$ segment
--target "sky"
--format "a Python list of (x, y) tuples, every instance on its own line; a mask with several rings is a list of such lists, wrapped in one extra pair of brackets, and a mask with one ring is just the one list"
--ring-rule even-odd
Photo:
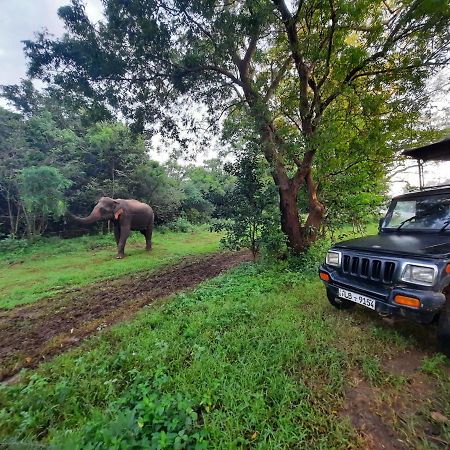
[[(50, 32), (56, 35), (60, 35), (64, 32), (62, 24), (57, 15), (58, 8), (68, 4), (68, 0), (0, 0), (0, 84), (15, 84), (25, 76), (26, 62), (23, 53), (23, 45), (21, 41), (33, 38), (34, 33), (45, 28)], [(102, 16), (102, 6), (100, 0), (86, 0), (86, 10), (91, 20), (98, 21)]]
[[(62, 24), (57, 15), (58, 8), (69, 3), (69, 0), (0, 0), (0, 51), (0, 85), (15, 84), (25, 77), (26, 63), (23, 52), (22, 40), (33, 39), (34, 33), (45, 28), (55, 35), (60, 35), (64, 32)], [(450, 163), (441, 163), (437, 165), (429, 162), (425, 167), (425, 182), (429, 184), (439, 184), (445, 182), (450, 183)], [(418, 171), (414, 167), (395, 176), (390, 189), (392, 195), (403, 192), (406, 181), (418, 186)], [(101, 0), (85, 0), (87, 14), (92, 21), (96, 22), (102, 19), (102, 7)], [(450, 96), (440, 98), (437, 94), (436, 105), (450, 105)], [(200, 164), (202, 160), (215, 156), (211, 152), (206, 154), (198, 156), (196, 160)], [(151, 157), (161, 161), (167, 159), (162, 154), (152, 152)], [(4, 101), (0, 98), (0, 105), (6, 106)], [(159, 139), (154, 142), (158, 146)]]

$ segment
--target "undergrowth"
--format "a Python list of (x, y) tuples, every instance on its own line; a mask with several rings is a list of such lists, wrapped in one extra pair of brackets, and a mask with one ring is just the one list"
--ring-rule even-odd
[(337, 416), (342, 404), (349, 371), (356, 366), (371, 381), (379, 376), (379, 361), (391, 353), (407, 348), (410, 340), (372, 324), (362, 329), (353, 315), (336, 313), (326, 301), (321, 284), (309, 273), (299, 271), (295, 267), (306, 262), (290, 260), (276, 263), (247, 264), (200, 286), (191, 292), (177, 295), (167, 301), (145, 308), (133, 321), (116, 326), (85, 342), (82, 347), (59, 357), (35, 371), (24, 371), (20, 385), (0, 387), (0, 432), (9, 447), (13, 441), (32, 449), (44, 444), (61, 449), (190, 448), (358, 448), (358, 441), (349, 423)]

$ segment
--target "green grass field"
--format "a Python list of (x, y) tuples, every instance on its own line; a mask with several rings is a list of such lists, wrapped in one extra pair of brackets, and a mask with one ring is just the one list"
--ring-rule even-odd
[[(248, 264), (201, 285), (196, 289), (146, 308), (131, 322), (118, 325), (85, 342), (80, 348), (60, 356), (36, 370), (24, 373), (22, 384), (0, 387), (0, 433), (7, 448), (38, 448), (42, 445), (58, 449), (193, 448), (254, 448), (354, 449), (363, 448), (349, 421), (339, 414), (345, 400), (345, 391), (351, 384), (351, 374), (357, 372), (372, 389), (386, 389), (379, 401), (391, 402), (389, 395), (397, 395), (409, 387), (408, 378), (386, 372), (381, 363), (412, 348), (418, 341), (394, 329), (384, 327), (368, 313), (337, 312), (326, 301), (322, 287), (314, 275), (306, 274), (288, 262), (273, 264)], [(438, 403), (429, 394), (420, 407), (420, 417), (428, 417), (436, 410), (449, 417), (450, 413), (450, 383), (442, 354), (422, 360), (422, 368), (431, 374)], [(414, 448), (432, 449), (436, 447), (411, 426), (410, 418), (405, 413), (396, 426), (403, 439)], [(444, 425), (440, 439), (450, 439), (450, 429)]]
[[(376, 423), (386, 413), (394, 431), (409, 448), (428, 450), (440, 448), (450, 441), (450, 423), (433, 423), (433, 417), (450, 418), (450, 373), (448, 361), (444, 356), (433, 352), (418, 327), (388, 326), (374, 314), (361, 308), (351, 312), (337, 311), (327, 302), (322, 284), (317, 279), (317, 265), (329, 243), (316, 244), (303, 258), (290, 258), (286, 261), (249, 263), (202, 284), (190, 292), (182, 293), (144, 308), (133, 320), (110, 327), (83, 342), (80, 346), (33, 370), (24, 370), (17, 385), (0, 385), (0, 448), (105, 449), (149, 448), (156, 449), (231, 449), (242, 448), (361, 449), (365, 444), (344, 413), (349, 391), (362, 384), (366, 396), (380, 409), (367, 420)], [(149, 256), (131, 242), (128, 259), (115, 261), (113, 246), (92, 250), (93, 238), (65, 244), (74, 247), (51, 269), (55, 273), (71, 273), (72, 269), (63, 267), (62, 261), (80, 259), (82, 267), (73, 283), (87, 283), (96, 277), (110, 277), (167, 263), (185, 254), (213, 251), (218, 248), (218, 236), (204, 232), (156, 235), (153, 265), (149, 265)], [(25, 263), (2, 261), (6, 268), (35, 264), (36, 268), (53, 259), (52, 252), (44, 245), (45, 251), (35, 248)], [(419, 358), (419, 369), (402, 375), (389, 367), (409, 365), (409, 354)], [(103, 260), (87, 271), (84, 262), (88, 256), (94, 261), (100, 254)], [(390, 419), (389, 412), (398, 405), (398, 416)], [(35, 299), (43, 294), (26, 291)]]
[(145, 240), (140, 233), (134, 233), (128, 241), (126, 249), (127, 257), (121, 260), (115, 260), (115, 243), (112, 235), (87, 236), (79, 238), (65, 240), (57, 239), (44, 240), (15, 253), (5, 251), (0, 257), (0, 308), (10, 308), (20, 304), (33, 302), (47, 296), (54, 295), (64, 289), (85, 285), (97, 280), (116, 277), (141, 270), (152, 270), (163, 265), (170, 264), (184, 256), (213, 252), (219, 249), (220, 235), (204, 230), (185, 233), (167, 232), (163, 234), (155, 231), (153, 251), (145, 252)]

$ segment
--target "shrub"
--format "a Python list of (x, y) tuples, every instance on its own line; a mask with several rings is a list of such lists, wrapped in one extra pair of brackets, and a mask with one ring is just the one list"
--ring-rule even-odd
[(30, 245), (30, 241), (23, 239), (18, 239), (9, 237), (0, 241), (0, 253), (15, 253), (13, 254), (23, 253)]
[(194, 229), (193, 225), (185, 218), (184, 217), (180, 217), (176, 219), (177, 220), (171, 222), (166, 225), (167, 229), (168, 229), (175, 232), (180, 232), (185, 233), (192, 232)]

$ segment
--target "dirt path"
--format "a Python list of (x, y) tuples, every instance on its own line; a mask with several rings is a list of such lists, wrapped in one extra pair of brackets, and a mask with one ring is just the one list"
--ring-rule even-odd
[(89, 335), (111, 324), (131, 317), (142, 307), (156, 300), (182, 290), (194, 287), (201, 282), (243, 262), (251, 260), (251, 254), (247, 252), (222, 252), (202, 257), (190, 257), (183, 259), (180, 263), (148, 273), (141, 273), (112, 280), (99, 282), (92, 285), (60, 294), (56, 297), (44, 299), (35, 303), (0, 312), (0, 381), (9, 378), (24, 367), (32, 367), (76, 344)]
[[(449, 419), (444, 414), (442, 400), (439, 396), (437, 381), (420, 370), (423, 359), (428, 355), (421, 350), (410, 349), (400, 353), (390, 359), (382, 362), (382, 370), (387, 374), (395, 377), (402, 382), (378, 385), (368, 382), (358, 370), (354, 370), (350, 375), (350, 385), (346, 392), (344, 407), (342, 414), (348, 417), (359, 437), (361, 450), (405, 450), (418, 448), (418, 442), (427, 442), (432, 444), (432, 448), (441, 449), (449, 449), (450, 445), (445, 435), (444, 424), (449, 423)], [(420, 448), (430, 448), (424, 445)]]

